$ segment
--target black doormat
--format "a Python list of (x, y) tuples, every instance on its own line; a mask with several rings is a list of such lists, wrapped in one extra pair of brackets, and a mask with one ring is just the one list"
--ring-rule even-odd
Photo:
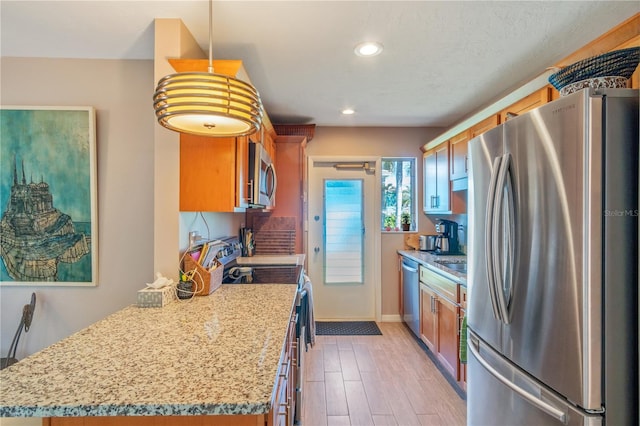
[(382, 333), (377, 325), (374, 321), (340, 321), (328, 322), (316, 321), (316, 335), (382, 335)]

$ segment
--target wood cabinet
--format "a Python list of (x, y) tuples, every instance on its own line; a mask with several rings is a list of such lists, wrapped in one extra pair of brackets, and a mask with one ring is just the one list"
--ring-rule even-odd
[(420, 286), (420, 303), (421, 321), (420, 325), (421, 335), (421, 339), (432, 352), (436, 354), (438, 349), (437, 342), (437, 313), (435, 305), (437, 298), (437, 296), (435, 292), (425, 284), (421, 283)]
[(458, 319), (458, 305), (457, 300), (458, 284), (445, 278), (423, 266), (420, 266), (421, 312), (421, 339), (434, 354), (444, 369), (455, 379), (458, 375), (459, 358), (458, 353), (459, 338)]
[(262, 144), (272, 160), (275, 165), (276, 161), (276, 143), (271, 134), (264, 130), (264, 128), (261, 128), (261, 131), (248, 136), (251, 142), (260, 143)]
[(520, 115), (545, 104), (552, 100), (552, 89), (548, 86), (547, 86), (529, 95), (504, 109), (500, 113), (500, 123), (504, 123), (510, 118)]
[[(634, 47), (640, 46), (640, 34), (637, 34), (635, 37), (620, 44), (610, 50), (617, 50)], [(634, 72), (630, 78), (628, 87), (636, 89), (640, 88), (640, 66)], [(640, 20), (640, 17), (635, 19)], [(638, 26), (636, 23), (636, 29)]]
[(445, 213), (450, 212), (450, 191), (449, 168), (449, 143), (447, 142), (425, 153), (423, 157), (424, 189), (423, 209), (425, 213)]
[(496, 114), (490, 116), (474, 125), (468, 129), (469, 135), (469, 140), (470, 140), (496, 127), (501, 123), (502, 123), (500, 114)]
[(468, 143), (469, 139), (468, 132), (464, 131), (449, 140), (450, 152), (450, 172), (449, 174), (450, 180), (455, 180), (468, 177)]
[(248, 137), (214, 138), (185, 134), (180, 135), (180, 211), (234, 212), (243, 210), (248, 207)]
[(290, 323), (284, 348), (281, 357), (274, 396), (273, 408), (270, 414), (271, 425), (286, 426), (293, 426), (295, 419), (296, 400), (295, 398), (297, 375), (297, 344), (295, 338), (295, 331), (297, 320), (297, 313)]
[(306, 216), (307, 196), (307, 159), (306, 150), (307, 138), (303, 136), (278, 136), (275, 141), (277, 182), (276, 199), (276, 206), (270, 217), (295, 217), (295, 253), (305, 253), (306, 240), (304, 232), (304, 220)]

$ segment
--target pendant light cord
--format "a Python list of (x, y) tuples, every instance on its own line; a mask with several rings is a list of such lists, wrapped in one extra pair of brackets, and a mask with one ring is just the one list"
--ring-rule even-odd
[(213, 65), (212, 53), (213, 35), (213, 11), (212, 13), (213, 5), (213, 0), (209, 0), (209, 59), (208, 70), (209, 74), (214, 72)]

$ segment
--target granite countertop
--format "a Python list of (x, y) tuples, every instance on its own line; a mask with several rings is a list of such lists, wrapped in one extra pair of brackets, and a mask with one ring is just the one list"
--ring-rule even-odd
[(280, 284), (238, 285), (223, 285), (209, 296), (173, 302), (162, 308), (127, 307), (0, 372), (0, 417), (110, 416), (119, 415), (181, 415), (260, 414), (269, 413), (278, 366), (295, 300), (297, 286)]
[(397, 250), (398, 254), (405, 256), (414, 260), (434, 271), (466, 287), (467, 283), (467, 277), (466, 273), (460, 272), (449, 268), (438, 262), (457, 263), (466, 263), (467, 259), (466, 255), (435, 255), (431, 253), (417, 250)]

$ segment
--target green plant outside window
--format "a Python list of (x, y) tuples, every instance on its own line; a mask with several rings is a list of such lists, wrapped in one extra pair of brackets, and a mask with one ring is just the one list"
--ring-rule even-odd
[(415, 231), (417, 219), (416, 214), (416, 165), (416, 158), (383, 158), (381, 162), (382, 163), (381, 204), (382, 202), (381, 229), (384, 231)]

